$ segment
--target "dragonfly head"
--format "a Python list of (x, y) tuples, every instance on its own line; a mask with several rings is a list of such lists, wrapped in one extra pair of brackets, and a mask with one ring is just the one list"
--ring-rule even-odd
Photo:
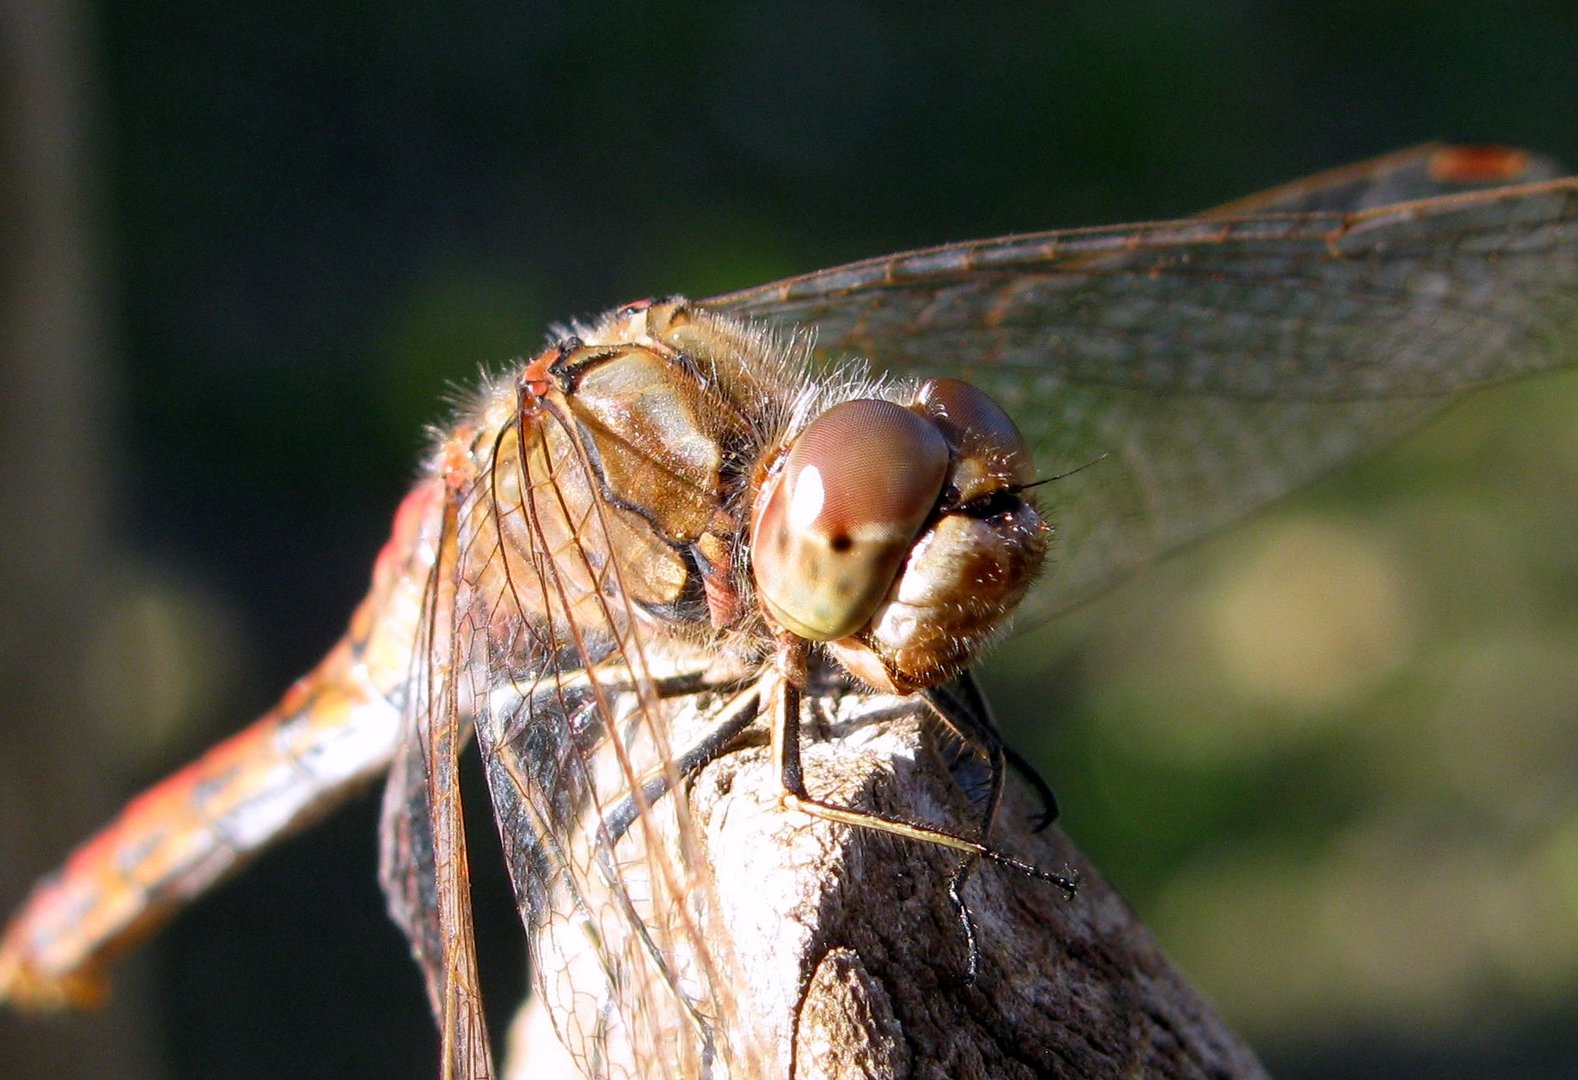
[(847, 670), (879, 691), (908, 692), (942, 682), (958, 673), (1003, 626), (1034, 578), (1045, 553), (1047, 528), (1026, 490), (1034, 475), (1030, 454), (1014, 422), (985, 393), (956, 379), (924, 381), (908, 403), (863, 398), (835, 405), (810, 423), (774, 465), (758, 493), (751, 534), (752, 567), (759, 601), (770, 620), (800, 637), (822, 642)]

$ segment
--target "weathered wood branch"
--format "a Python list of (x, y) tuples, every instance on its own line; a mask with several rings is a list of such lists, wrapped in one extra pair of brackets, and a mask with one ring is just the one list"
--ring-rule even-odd
[[(1130, 906), (1089, 866), (1056, 827), (1035, 835), (1026, 824), (1039, 809), (1027, 789), (1013, 778), (992, 834), (993, 846), (1050, 870), (1076, 869), (1082, 884), (1072, 901), (1054, 886), (994, 864), (980, 865), (963, 891), (979, 946), (979, 973), (969, 980), (967, 936), (947, 887), (958, 858), (946, 849), (862, 828), (844, 827), (781, 808), (779, 781), (765, 745), (751, 745), (726, 755), (703, 771), (690, 790), (691, 809), (716, 876), (716, 899), (733, 940), (737, 1023), (750, 1026), (742, 1041), (764, 1049), (765, 1072), (802, 1078), (899, 1077), (1253, 1077), (1265, 1075), (1255, 1057), (1170, 964)], [(982, 810), (960, 788), (961, 767), (923, 705), (880, 699), (858, 705), (865, 719), (805, 739), (806, 773), (813, 797), (972, 833)], [(576, 1075), (552, 1034), (553, 1018), (533, 999), (516, 1019), (507, 1074), (520, 1078)], [(670, 1076), (672, 1062), (641, 1060), (638, 1073)]]

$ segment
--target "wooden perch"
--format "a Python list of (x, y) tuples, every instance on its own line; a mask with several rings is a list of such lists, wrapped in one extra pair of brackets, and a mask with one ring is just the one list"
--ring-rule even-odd
[[(1077, 870), (1082, 885), (1071, 901), (1056, 887), (995, 864), (979, 865), (963, 891), (979, 945), (979, 974), (969, 981), (967, 936), (947, 888), (957, 854), (932, 845), (784, 811), (769, 751), (760, 741), (727, 754), (701, 772), (690, 791), (691, 809), (716, 878), (715, 893), (734, 947), (735, 1024), (750, 1025), (740, 1041), (765, 1049), (763, 1071), (798, 1078), (951, 1077), (1256, 1077), (1265, 1075), (1256, 1058), (1175, 970), (1130, 907), (1082, 858), (1056, 827), (1035, 835), (1027, 824), (1039, 810), (1025, 785), (1012, 777), (992, 835), (993, 846), (1052, 871)], [(918, 700), (827, 697), (844, 715), (827, 731), (807, 730), (803, 757), (813, 797), (974, 834), (981, 811), (960, 789), (984, 771), (968, 757), (950, 773), (948, 741)], [(506, 1076), (522, 1079), (578, 1075), (551, 1031), (555, 1020), (534, 995), (512, 1026)], [(647, 1060), (636, 1054), (638, 1076), (672, 1076), (673, 1061)], [(555, 964), (578, 962), (559, 939)]]

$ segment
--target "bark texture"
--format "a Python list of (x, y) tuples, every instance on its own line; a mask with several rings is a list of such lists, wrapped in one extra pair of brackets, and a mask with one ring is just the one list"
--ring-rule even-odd
[[(735, 1024), (749, 1025), (746, 1041), (762, 1049), (755, 1071), (802, 1080), (892, 1077), (1255, 1077), (1265, 1075), (1256, 1058), (1171, 965), (1131, 908), (1085, 861), (1056, 827), (1036, 835), (1027, 824), (1039, 809), (1026, 787), (1013, 778), (992, 835), (993, 846), (1050, 871), (1076, 870), (1082, 884), (1072, 900), (1055, 886), (997, 864), (980, 864), (963, 891), (978, 945), (979, 973), (969, 979), (967, 932), (947, 887), (958, 857), (944, 848), (863, 828), (838, 825), (781, 808), (779, 781), (765, 745), (750, 745), (723, 756), (695, 779), (690, 798), (734, 949)], [(813, 796), (835, 803), (975, 834), (982, 808), (965, 790), (980, 792), (986, 772), (973, 757), (959, 758), (918, 703), (850, 698), (841, 718), (805, 739), (806, 776)], [(507, 1072), (512, 1077), (574, 1075), (541, 1007), (529, 1001), (513, 1030)], [(651, 1076), (670, 1075), (656, 1060), (633, 1070)]]

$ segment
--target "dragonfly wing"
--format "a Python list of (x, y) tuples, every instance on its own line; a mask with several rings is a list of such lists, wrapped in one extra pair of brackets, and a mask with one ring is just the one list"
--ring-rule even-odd
[(438, 882), (435, 863), (435, 832), (427, 795), (427, 757), (416, 744), (415, 719), (408, 718), (411, 739), (402, 742), (394, 755), (384, 793), (380, 827), (380, 881), (391, 917), (407, 938), (414, 958), (424, 977), (430, 1006), (436, 1017), (442, 1017), (445, 992), (442, 961), (443, 945), (438, 915)]
[(423, 627), (416, 644), (404, 739), (393, 763), (383, 811), (380, 874), (392, 915), (406, 934), (424, 978), (441, 1035), (445, 1077), (486, 1080), (494, 1074), (478, 973), (458, 765), (465, 734), (465, 705), (456, 675), (459, 637), (456, 620), (457, 512), (454, 496), (446, 498), (437, 559), (424, 594)]
[[(456, 565), (443, 573), (453, 583), (455, 632), (452, 669), (462, 711), (471, 713), (518, 906), (533, 943), (534, 981), (559, 1038), (584, 1073), (641, 1075), (660, 1062), (668, 1075), (705, 1075), (723, 1055), (713, 1033), (728, 1010), (729, 988), (720, 975), (725, 943), (701, 931), (704, 919), (716, 917), (705, 866), (699, 862), (674, 754), (674, 702), (664, 686), (690, 688), (715, 658), (657, 631), (632, 600), (647, 577), (641, 556), (632, 552), (631, 514), (603, 497), (606, 454), (588, 453), (577, 424), (565, 418), (575, 404), (559, 398), (561, 411), (536, 405), (525, 391), (486, 445), (465, 448), (477, 476), (457, 490)], [(406, 920), (419, 954), (433, 955), (431, 918)], [(395, 889), (422, 916), (424, 870)], [(517, 391), (513, 385), (498, 388), (497, 419)], [(391, 819), (414, 800), (391, 795)], [(400, 846), (420, 855), (423, 835)], [(444, 848), (444, 829), (435, 816), (437, 848)]]
[(1097, 592), (1137, 566), (1241, 515), (1414, 427), (1459, 391), (1573, 363), (1578, 350), (1578, 178), (1345, 213), (1269, 214), (1051, 233), (956, 245), (863, 262), (701, 302), (740, 314), (815, 328), (823, 354), (861, 354), (894, 371), (963, 376), (992, 393), (1021, 424), (1044, 473), (1084, 469), (1043, 489), (1054, 527), (1050, 574), (1026, 604), (1030, 618), (1043, 617)]
[(1521, 150), (1496, 146), (1463, 146), (1429, 143), (1328, 170), (1211, 209), (1202, 216), (1236, 217), (1256, 214), (1322, 212), (1350, 213), (1406, 202), (1501, 186), (1551, 180), (1561, 177), (1565, 171), (1552, 159)]

